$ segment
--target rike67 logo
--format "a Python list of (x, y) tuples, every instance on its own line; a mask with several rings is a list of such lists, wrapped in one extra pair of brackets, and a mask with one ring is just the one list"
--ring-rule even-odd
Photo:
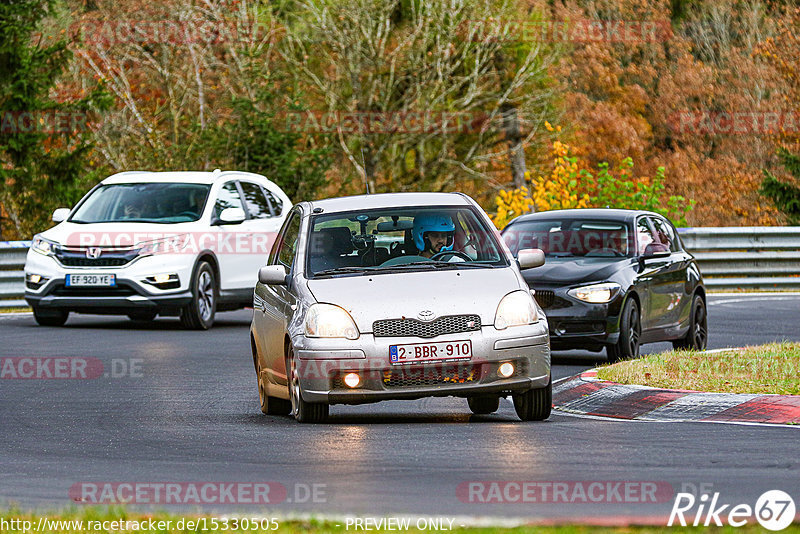
[(698, 498), (691, 493), (677, 493), (675, 501), (667, 525), (672, 527), (676, 522), (683, 527), (687, 526), (687, 521), (685, 515), (694, 516), (693, 526), (708, 526), (712, 524), (722, 527), (724, 522), (733, 527), (740, 527), (746, 525), (754, 518), (763, 528), (773, 531), (783, 530), (791, 524), (795, 518), (796, 508), (792, 497), (782, 490), (771, 490), (762, 494), (757, 500), (754, 507), (744, 504), (733, 505), (720, 503), (720, 493), (716, 491), (713, 495), (703, 494)]

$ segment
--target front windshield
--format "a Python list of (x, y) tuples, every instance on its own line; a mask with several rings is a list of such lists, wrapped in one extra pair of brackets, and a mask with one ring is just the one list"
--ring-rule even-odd
[(510, 225), (503, 231), (503, 237), (515, 257), (520, 250), (535, 248), (542, 249), (547, 257), (629, 257), (634, 254), (632, 241), (629, 236), (627, 223), (614, 221), (545, 219), (524, 221)]
[(381, 209), (313, 216), (309, 238), (306, 271), (309, 278), (318, 277), (407, 270), (478, 268), (488, 268), (508, 266), (507, 260), (491, 227), (471, 207), (426, 207)]
[(79, 207), (74, 215), (70, 218), (70, 222), (83, 223), (121, 222), (154, 223), (175, 223), (196, 221), (201, 217), (211, 185), (182, 183), (136, 183), (103, 185), (94, 190)]

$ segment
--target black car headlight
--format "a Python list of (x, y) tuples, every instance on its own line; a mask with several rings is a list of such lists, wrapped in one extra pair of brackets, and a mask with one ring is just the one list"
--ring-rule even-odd
[(608, 303), (616, 297), (621, 288), (620, 284), (609, 282), (580, 287), (569, 290), (567, 294), (572, 297), (584, 302), (597, 304)]

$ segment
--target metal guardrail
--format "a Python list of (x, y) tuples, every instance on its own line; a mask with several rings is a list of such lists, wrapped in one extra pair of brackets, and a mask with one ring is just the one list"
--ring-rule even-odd
[(30, 245), (30, 241), (20, 241), (14, 242), (0, 241), (0, 309), (9, 308), (24, 308), (28, 306), (24, 299), (24, 266), (28, 249)]
[(800, 289), (800, 227), (712, 227), (679, 229), (680, 235), (686, 247), (695, 256), (708, 288), (714, 290), (728, 290), (745, 289), (769, 291)]
[[(706, 227), (678, 229), (686, 247), (697, 259), (707, 287), (712, 290), (728, 290), (745, 289), (770, 291), (783, 290), (800, 290), (800, 227)], [(28, 307), (24, 298), (24, 267), (29, 241), (0, 242), (0, 309)]]

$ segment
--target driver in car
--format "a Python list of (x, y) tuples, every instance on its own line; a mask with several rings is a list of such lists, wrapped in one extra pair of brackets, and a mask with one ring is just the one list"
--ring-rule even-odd
[(450, 217), (445, 215), (432, 213), (418, 215), (415, 219), (412, 232), (415, 245), (419, 251), (419, 255), (428, 258), (430, 258), (439, 253), (453, 250), (455, 227)]

